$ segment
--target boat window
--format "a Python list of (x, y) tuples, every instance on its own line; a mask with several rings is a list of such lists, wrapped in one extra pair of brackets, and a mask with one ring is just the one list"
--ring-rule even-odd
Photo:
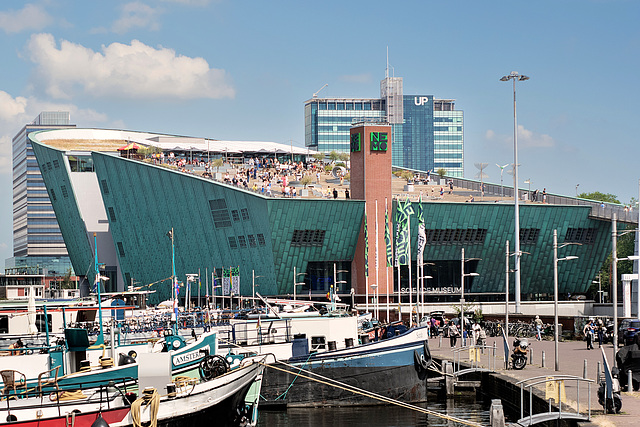
[(9, 327), (8, 316), (4, 315), (3, 315), (1, 316), (0, 317), (0, 333), (9, 333)]
[[(36, 314), (36, 325), (38, 329), (39, 332), (43, 332), (46, 331), (46, 327), (44, 322), (44, 314)], [(52, 316), (51, 314), (47, 314), (47, 319), (48, 331), (52, 333)]]
[(312, 347), (311, 351), (325, 350), (326, 348), (326, 337), (324, 336), (312, 336), (311, 339), (311, 343)]

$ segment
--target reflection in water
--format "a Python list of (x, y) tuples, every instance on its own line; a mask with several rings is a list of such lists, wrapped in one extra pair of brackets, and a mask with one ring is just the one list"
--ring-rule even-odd
[[(431, 427), (442, 426), (456, 426), (456, 423), (431, 415), (424, 414), (413, 410), (395, 406), (373, 406), (369, 407), (320, 408), (290, 409), (286, 411), (273, 411), (259, 410), (258, 426), (263, 427), (281, 426), (298, 427), (344, 426), (353, 427), (372, 427), (427, 426)], [(434, 411), (443, 412), (456, 417), (466, 419), (487, 426), (489, 422), (489, 402), (485, 403), (476, 401), (468, 397), (462, 397), (439, 402), (432, 401), (421, 405), (417, 405)]]

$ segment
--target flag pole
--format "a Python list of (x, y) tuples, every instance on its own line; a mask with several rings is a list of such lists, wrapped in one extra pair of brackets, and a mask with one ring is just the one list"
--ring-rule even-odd
[(366, 204), (365, 202), (364, 215), (365, 247), (365, 305), (365, 309), (367, 314), (369, 311), (369, 294), (368, 290), (369, 288), (368, 265), (368, 239), (367, 232), (368, 234), (367, 221), (367, 213)]
[(379, 238), (378, 229), (378, 201), (376, 198), (375, 203), (375, 277), (376, 281), (375, 296), (375, 305), (376, 317), (379, 321), (379, 308), (378, 310), (379, 304), (378, 298), (379, 292), (379, 263), (378, 259), (379, 255), (379, 241), (378, 243)]
[[(389, 273), (388, 252), (385, 262), (386, 284), (386, 309), (387, 313), (386, 318), (388, 324), (390, 320), (389, 289)], [(385, 239), (391, 236), (387, 236), (388, 226), (388, 207), (387, 198), (385, 198)], [(386, 245), (389, 244), (385, 241)]]

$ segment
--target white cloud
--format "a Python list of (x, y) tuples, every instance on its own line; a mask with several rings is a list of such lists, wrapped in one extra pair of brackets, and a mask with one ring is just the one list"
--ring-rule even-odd
[(127, 98), (177, 98), (184, 99), (207, 98), (233, 98), (236, 94), (224, 70), (210, 68), (206, 60), (199, 57), (193, 58), (176, 54), (174, 50), (162, 47), (154, 48), (134, 39), (130, 45), (115, 43), (102, 47), (102, 52), (97, 52), (78, 44), (62, 40), (58, 49), (52, 34), (33, 34), (27, 46), (32, 61), (37, 65), (38, 83), (46, 85), (45, 89), (48, 94), (57, 98), (69, 98), (78, 87), (88, 95)]
[(0, 28), (4, 30), (7, 33), (16, 33), (25, 30), (41, 30), (53, 21), (51, 16), (46, 11), (40, 7), (32, 4), (26, 4), (21, 10), (15, 11), (0, 12)]
[(112, 31), (118, 34), (123, 34), (132, 29), (146, 28), (153, 31), (156, 31), (160, 29), (160, 25), (158, 21), (158, 17), (161, 13), (160, 10), (139, 2), (133, 2), (124, 5), (122, 9), (122, 16), (112, 24)]
[[(554, 138), (547, 134), (542, 134), (526, 129), (522, 125), (518, 125), (518, 148), (547, 148), (554, 147), (556, 144)], [(496, 142), (502, 145), (509, 145), (513, 144), (513, 135), (501, 135), (490, 129), (485, 132), (485, 139), (491, 142)]]
[(4, 91), (0, 91), (0, 175), (4, 176), (12, 174), (12, 138), (27, 124), (32, 122), (41, 111), (68, 111), (71, 113), (72, 123), (80, 123), (88, 127), (107, 122), (108, 118), (106, 114), (100, 113), (90, 109), (80, 109), (73, 104), (55, 103), (40, 100), (36, 98), (13, 97)]

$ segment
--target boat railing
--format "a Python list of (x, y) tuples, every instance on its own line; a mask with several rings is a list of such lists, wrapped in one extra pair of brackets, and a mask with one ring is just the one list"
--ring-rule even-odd
[(230, 324), (225, 328), (221, 328), (217, 330), (218, 337), (223, 342), (241, 346), (246, 345), (261, 345), (283, 343), (291, 342), (293, 338), (291, 327), (291, 319), (275, 319), (261, 320), (252, 320), (239, 322)]

